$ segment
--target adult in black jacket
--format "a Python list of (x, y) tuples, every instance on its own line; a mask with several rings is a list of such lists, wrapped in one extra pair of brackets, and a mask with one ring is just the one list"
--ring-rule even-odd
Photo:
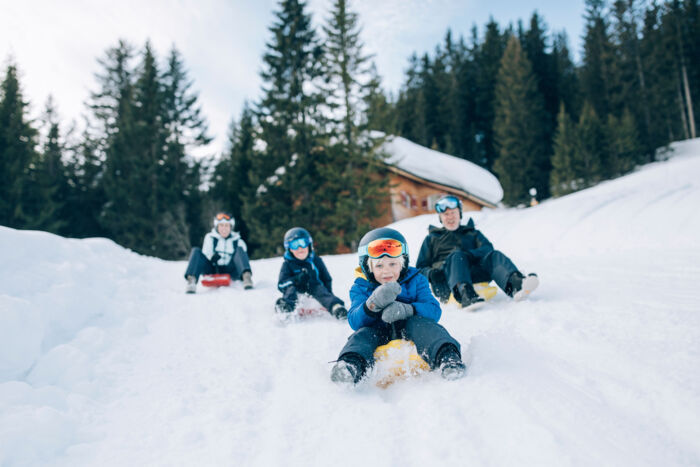
[(284, 239), (285, 254), (278, 281), (278, 288), (284, 295), (278, 299), (275, 306), (278, 312), (290, 312), (294, 310), (297, 302), (299, 293), (306, 293), (313, 297), (334, 316), (339, 319), (346, 319), (347, 313), (343, 301), (332, 293), (332, 279), (322, 259), (314, 253), (312, 238), (306, 229), (295, 227), (286, 233)]
[(492, 280), (510, 296), (519, 301), (528, 296), (538, 285), (539, 281), (536, 274), (523, 275), (506, 255), (494, 249), (491, 243), (480, 231), (475, 229), (473, 220), (469, 219), (466, 225), (462, 225), (462, 203), (456, 196), (448, 195), (442, 197), (436, 204), (436, 209), (443, 227), (430, 226), (428, 235), (422, 245), (416, 266), (429, 280), (436, 296), (443, 302), (448, 301), (451, 292), (463, 307), (474, 309), (483, 304), (483, 300), (475, 291), (472, 284), (478, 282), (488, 282)]

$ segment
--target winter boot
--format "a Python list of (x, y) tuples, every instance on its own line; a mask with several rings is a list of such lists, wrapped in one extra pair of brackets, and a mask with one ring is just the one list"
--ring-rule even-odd
[(365, 366), (363, 358), (352, 354), (348, 354), (342, 356), (333, 367), (331, 373), (331, 381), (338, 384), (353, 385), (358, 383), (364, 374)]
[(250, 271), (244, 271), (242, 275), (242, 279), (243, 285), (245, 290), (251, 289), (253, 288), (252, 275)]
[(275, 304), (275, 311), (278, 313), (291, 313), (294, 309), (294, 307), (287, 302), (287, 301), (282, 298), (278, 298)]
[(336, 318), (339, 319), (345, 319), (347, 316), (348, 312), (346, 308), (341, 303), (337, 303), (332, 306), (330, 313)]
[(533, 291), (539, 286), (539, 280), (537, 275), (533, 273), (528, 274), (527, 276), (523, 276), (519, 271), (515, 271), (510, 277), (507, 284), (506, 291), (515, 301), (520, 301), (528, 297), (532, 291)]
[(462, 361), (458, 351), (452, 344), (446, 344), (440, 349), (436, 360), (438, 369), (440, 369), (442, 378), (450, 381), (462, 378), (466, 373), (466, 366)]
[(460, 303), (463, 308), (470, 311), (474, 311), (484, 306), (485, 300), (477, 294), (472, 285), (468, 283), (460, 283), (455, 286), (455, 297)]
[(196, 291), (196, 286), (197, 280), (195, 276), (189, 275), (186, 278), (187, 282), (186, 289), (186, 293), (190, 294), (194, 294)]

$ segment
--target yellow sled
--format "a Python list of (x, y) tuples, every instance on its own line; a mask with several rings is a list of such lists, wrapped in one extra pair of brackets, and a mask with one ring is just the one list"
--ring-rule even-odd
[[(485, 282), (481, 282), (479, 283), (474, 283), (473, 286), (478, 295), (483, 298), (487, 301), (493, 298), (498, 293), (498, 288), (489, 284), (491, 283)], [(456, 300), (453, 295), (451, 294), (447, 304), (455, 304), (459, 306), (461, 305)]]
[(418, 355), (415, 344), (411, 341), (400, 339), (394, 339), (387, 343), (376, 348), (374, 352), (375, 364), (379, 376), (376, 385), (381, 388), (385, 389), (396, 381), (419, 375), (420, 373), (430, 370), (429, 365)]

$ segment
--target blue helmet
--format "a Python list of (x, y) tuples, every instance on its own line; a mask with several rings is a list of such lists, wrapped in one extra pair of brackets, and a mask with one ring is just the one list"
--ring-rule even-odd
[[(370, 280), (376, 282), (373, 275), (369, 270), (368, 262), (369, 258), (378, 258), (383, 256), (398, 257), (402, 257), (404, 261), (403, 267), (399, 277), (399, 280), (405, 276), (408, 266), (409, 255), (407, 243), (405, 238), (399, 231), (386, 227), (372, 230), (364, 235), (360, 241), (358, 247), (358, 258), (360, 267), (365, 276)], [(390, 242), (380, 242), (387, 239)], [(397, 242), (391, 242), (392, 239)]]
[(285, 252), (289, 252), (290, 249), (304, 248), (308, 246), (310, 252), (313, 251), (313, 240), (310, 234), (306, 229), (299, 227), (294, 227), (287, 231), (284, 236), (284, 244)]

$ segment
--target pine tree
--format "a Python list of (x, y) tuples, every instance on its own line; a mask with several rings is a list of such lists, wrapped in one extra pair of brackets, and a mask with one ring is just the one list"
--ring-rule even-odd
[(507, 33), (501, 33), (497, 24), (492, 18), (487, 25), (484, 39), (476, 53), (476, 65), (479, 71), (476, 78), (476, 93), (475, 114), (476, 138), (478, 152), (475, 157), (479, 165), (490, 170), (497, 156), (494, 140), (495, 98), (495, 87), (500, 66), (508, 38)]
[(552, 56), (553, 60), (554, 74), (556, 82), (556, 92), (559, 104), (563, 103), (569, 115), (577, 119), (581, 109), (580, 96), (580, 84), (578, 78), (577, 71), (570, 54), (567, 37), (565, 31), (554, 36)]
[(251, 182), (257, 187), (255, 198), (244, 205), (244, 212), (252, 233), (260, 242), (260, 248), (256, 255), (268, 255), (277, 253), (284, 233), (290, 225), (311, 224), (311, 194), (319, 178), (314, 166), (315, 148), (319, 147), (327, 123), (319, 109), (325, 99), (319, 88), (323, 69), (323, 50), (312, 26), (310, 16), (305, 12), (306, 4), (298, 0), (281, 0), (275, 22), (270, 28), (272, 38), (263, 57), (264, 68), (261, 74), (263, 81), (263, 96), (257, 108), (257, 114), (261, 129), (261, 139), (266, 145), (264, 152), (254, 160)]
[(201, 183), (201, 165), (188, 156), (196, 149), (210, 143), (212, 139), (208, 134), (208, 126), (198, 102), (198, 94), (192, 90), (193, 82), (189, 76), (179, 51), (174, 46), (170, 52), (165, 70), (161, 79), (163, 96), (163, 122), (167, 134), (166, 147), (159, 173), (159, 184), (171, 187), (162, 202), (173, 212), (174, 220), (163, 228), (174, 227), (172, 232), (179, 232), (180, 236), (174, 236), (170, 242), (174, 247), (168, 247), (170, 257), (181, 257), (187, 254), (190, 245), (199, 243), (209, 224), (202, 222), (203, 196), (200, 189)]
[(104, 237), (108, 235), (99, 222), (100, 213), (106, 202), (102, 181), (104, 166), (101, 160), (100, 139), (93, 134), (94, 130), (87, 121), (78, 142), (66, 144), (67, 155), (65, 169), (67, 184), (66, 198), (61, 219), (65, 221), (65, 226), (61, 233), (64, 236), (80, 238), (95, 237)]
[(663, 146), (679, 137), (682, 131), (678, 111), (678, 81), (675, 74), (669, 71), (675, 69), (673, 55), (667, 52), (673, 48), (671, 35), (667, 33), (668, 27), (662, 20), (662, 9), (659, 5), (650, 4), (645, 13), (642, 38), (640, 44), (640, 52), (648, 90), (648, 106), (653, 110), (650, 114), (649, 132), (645, 137), (648, 153), (648, 161), (653, 160), (653, 149)]
[[(640, 125), (639, 129), (643, 135), (648, 135), (651, 122), (651, 111), (649, 107), (647, 82), (641, 56), (639, 34), (638, 4), (637, 0), (616, 0), (613, 4), (613, 37), (615, 45), (615, 85), (618, 91), (613, 97), (612, 110), (619, 121), (625, 109), (631, 111)], [(645, 145), (649, 151), (653, 150), (646, 141)]]
[(592, 185), (608, 177), (610, 173), (608, 143), (606, 139), (606, 133), (602, 124), (592, 105), (586, 100), (576, 129), (577, 141), (574, 163), (575, 180), (580, 181), (578, 188), (584, 188)]
[(37, 132), (26, 116), (28, 103), (24, 101), (20, 88), (16, 64), (9, 63), (3, 80), (0, 84), (0, 225), (16, 228), (24, 228), (38, 213), (32, 211), (37, 207), (37, 203), (30, 203), (28, 199), (32, 192), (30, 173), (31, 167), (37, 161), (36, 144)]
[(550, 187), (551, 193), (555, 196), (561, 196), (576, 190), (577, 186), (576, 176), (574, 168), (576, 145), (577, 144), (574, 124), (566, 111), (562, 102), (557, 120), (558, 124), (554, 139), (554, 150), (552, 158), (552, 170), (550, 176)]
[(528, 59), (524, 54), (517, 37), (511, 37), (502, 59), (495, 92), (495, 112), (494, 133), (498, 156), (494, 164), (494, 170), (498, 175), (504, 190), (504, 202), (513, 205), (527, 200), (529, 188), (533, 187), (544, 197), (548, 197), (550, 167), (545, 132), (542, 123), (544, 119), (543, 99), (537, 88), (537, 84)]
[(390, 99), (382, 88), (382, 84), (381, 77), (378, 72), (375, 63), (372, 63), (369, 70), (369, 74), (370, 78), (367, 84), (367, 93), (365, 97), (365, 107), (364, 118), (362, 122), (362, 126), (370, 131), (375, 130), (383, 132), (386, 134), (396, 134), (396, 115), (394, 108)]
[(610, 111), (610, 105), (613, 100), (614, 77), (613, 72), (613, 53), (609, 30), (609, 23), (606, 13), (606, 0), (585, 0), (586, 5), (583, 64), (581, 70), (581, 82), (584, 98), (590, 102), (597, 115), (605, 118)]
[(32, 187), (25, 199), (33, 214), (27, 221), (25, 227), (40, 230), (59, 233), (66, 224), (61, 216), (63, 212), (67, 193), (67, 186), (62, 159), (64, 149), (60, 134), (58, 119), (52, 97), (50, 95), (45, 107), (44, 123), (47, 128), (46, 136), (36, 160), (29, 172), (29, 182)]
[(330, 100), (336, 100), (342, 117), (338, 140), (326, 142), (325, 147), (315, 149), (314, 172), (318, 173), (320, 182), (315, 185), (311, 194), (313, 210), (311, 215), (317, 230), (323, 226), (314, 236), (323, 251), (332, 251), (354, 249), (358, 240), (368, 227), (367, 220), (375, 214), (377, 206), (375, 193), (382, 191), (386, 184), (384, 178), (376, 176), (379, 163), (372, 150), (373, 138), (359, 116), (366, 111), (364, 105), (368, 98), (368, 56), (363, 53), (363, 45), (359, 38), (360, 29), (356, 14), (349, 10), (345, 0), (336, 0), (329, 18), (324, 28), (326, 49), (326, 78), (330, 86)]
[(637, 129), (637, 125), (631, 112), (627, 109), (625, 109), (621, 118), (619, 119), (609, 114), (607, 128), (607, 140), (610, 144), (611, 172), (612, 176), (624, 175), (632, 170), (637, 162), (641, 160), (642, 147)]
[(544, 109), (546, 113), (546, 119), (543, 123), (547, 137), (550, 142), (553, 136), (555, 122), (559, 105), (556, 85), (557, 81), (555, 75), (553, 56), (548, 53), (549, 46), (547, 42), (546, 31), (546, 27), (537, 12), (534, 12), (530, 21), (530, 27), (524, 34), (524, 40), (522, 44), (523, 49), (532, 65), (533, 73), (536, 77), (538, 89), (543, 98)]
[(406, 71), (406, 77), (399, 94), (396, 105), (396, 122), (397, 134), (412, 141), (425, 146), (429, 145), (426, 139), (427, 132), (425, 118), (425, 99), (422, 90), (422, 81), (420, 69), (420, 61), (415, 53), (410, 56), (408, 67)]
[(141, 240), (140, 229), (135, 226), (144, 218), (138, 214), (139, 207), (144, 205), (148, 196), (142, 192), (147, 188), (140, 178), (141, 172), (135, 159), (138, 152), (136, 132), (134, 93), (134, 73), (132, 68), (133, 50), (132, 46), (123, 41), (119, 41), (118, 45), (107, 50), (104, 58), (97, 61), (104, 67), (103, 73), (95, 75), (101, 90), (93, 93), (89, 106), (93, 113), (100, 142), (98, 147), (102, 154), (97, 157), (104, 157), (104, 168), (100, 178), (100, 187), (105, 197), (105, 203), (98, 218), (101, 226), (110, 238), (127, 247), (138, 248)]
[(257, 239), (249, 235), (250, 230), (246, 218), (243, 214), (243, 207), (245, 203), (254, 198), (256, 187), (251, 184), (251, 173), (253, 161), (257, 156), (255, 149), (255, 123), (253, 113), (246, 102), (238, 122), (232, 122), (229, 138), (230, 147), (216, 166), (213, 177), (213, 185), (210, 192), (215, 204), (225, 211), (230, 211), (236, 220), (236, 229), (247, 243), (249, 253), (253, 254), (258, 246)]
[(484, 162), (479, 160), (476, 138), (476, 120), (477, 80), (478, 68), (475, 62), (475, 54), (479, 46), (476, 26), (472, 31), (472, 39), (471, 46), (467, 46), (461, 38), (454, 54), (455, 58), (453, 62), (454, 86), (453, 92), (454, 110), (454, 122), (451, 139), (456, 155), (478, 164)]
[(347, 0), (334, 0), (331, 10), (331, 14), (323, 28), (325, 36), (325, 50), (324, 55), (326, 67), (324, 73), (328, 80), (327, 88), (329, 93), (327, 101), (333, 101), (338, 108), (340, 119), (339, 133), (349, 145), (353, 145), (360, 127), (360, 118), (365, 109), (365, 104), (368, 93), (367, 83), (368, 77), (370, 56), (363, 53), (363, 44), (360, 38), (361, 29), (358, 20), (358, 15), (350, 9)]

